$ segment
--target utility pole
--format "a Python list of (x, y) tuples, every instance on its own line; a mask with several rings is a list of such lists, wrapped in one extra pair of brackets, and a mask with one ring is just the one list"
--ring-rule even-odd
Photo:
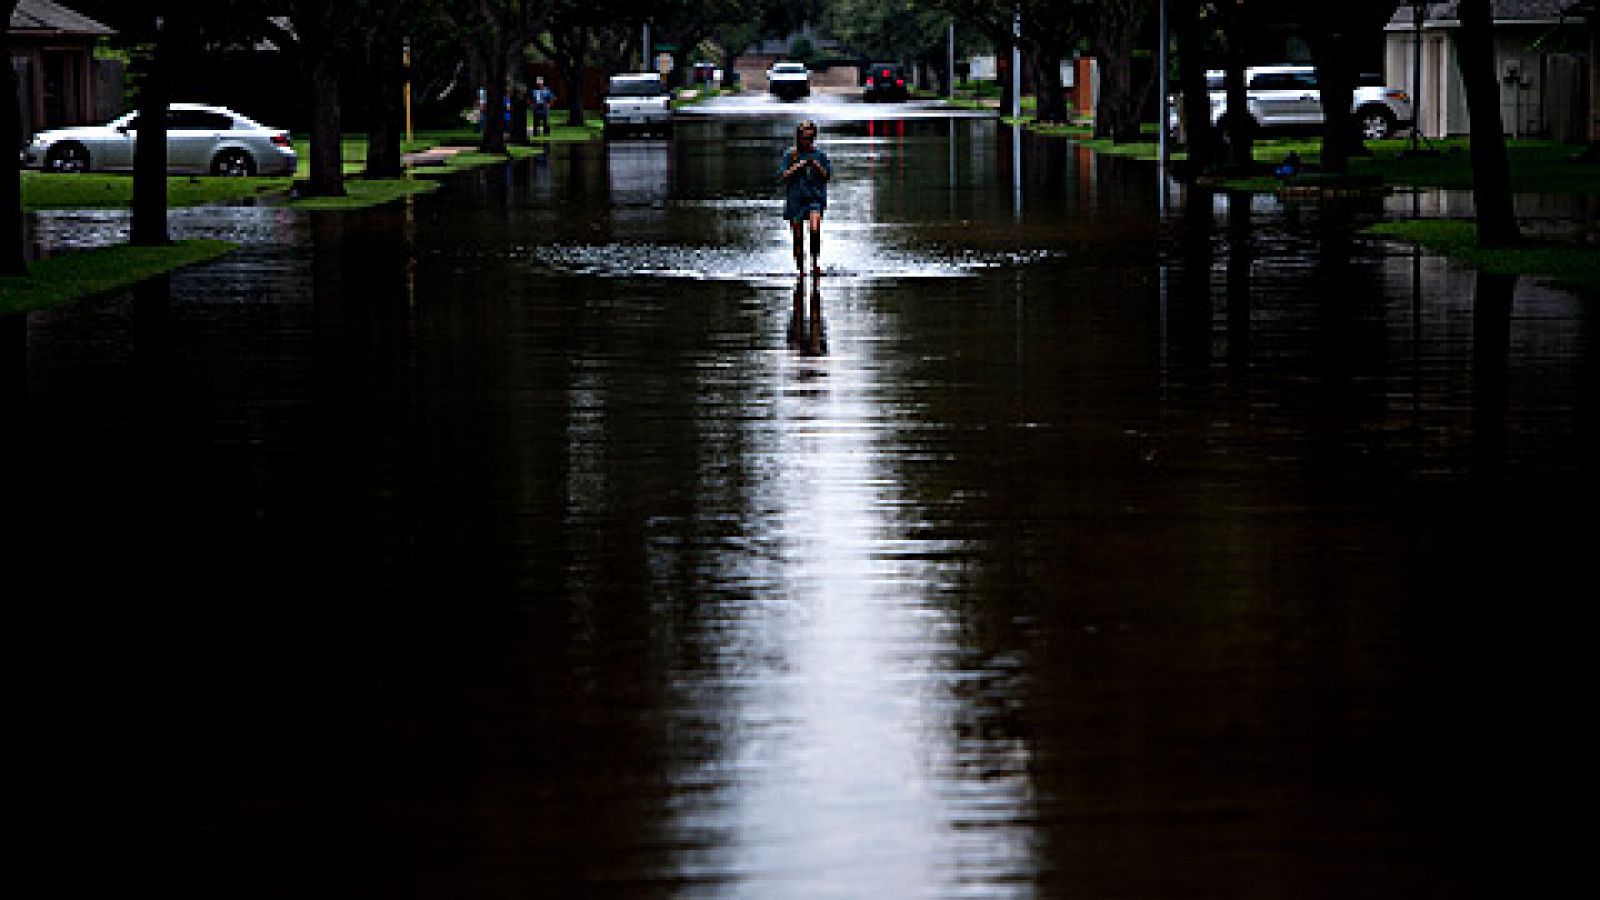
[(649, 21), (645, 21), (642, 27), (642, 60), (641, 71), (647, 72), (654, 71), (651, 58), (651, 38)]
[(1169, 39), (1168, 26), (1168, 0), (1160, 0), (1158, 14), (1158, 52), (1157, 56), (1159, 109), (1157, 128), (1158, 132), (1158, 148), (1159, 170), (1162, 181), (1162, 196), (1165, 197), (1165, 170), (1169, 161), (1168, 129), (1169, 115), (1169, 99), (1168, 52)]
[(412, 112), (411, 77), (411, 40), (408, 36), (403, 38), (402, 46), (403, 54), (402, 58), (404, 75), (403, 88), (403, 98), (406, 141), (408, 145), (414, 141)]
[(1013, 17), (1013, 39), (1011, 59), (1012, 81), (1012, 104), (1011, 115), (1013, 119), (1021, 119), (1021, 62), (1020, 39), (1022, 32), (1020, 6), (1015, 6)]
[(1422, 81), (1423, 24), (1427, 13), (1427, 4), (1421, 0), (1412, 0), (1413, 22), (1413, 49), (1411, 91), (1413, 125), (1411, 139), (1411, 151), (1414, 156), (1420, 149), (1420, 134), (1422, 127)]
[(955, 24), (953, 19), (948, 25), (947, 36), (947, 64), (946, 73), (947, 77), (946, 92), (947, 99), (953, 99), (955, 95)]

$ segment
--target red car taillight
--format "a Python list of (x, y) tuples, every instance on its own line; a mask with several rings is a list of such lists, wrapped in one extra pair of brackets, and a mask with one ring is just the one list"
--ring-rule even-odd
[(272, 144), (279, 147), (286, 148), (292, 147), (288, 134), (274, 134), (269, 139)]
[(896, 86), (901, 86), (903, 87), (905, 83), (904, 79), (896, 79)]
[(873, 77), (869, 76), (866, 79), (866, 86), (874, 86), (874, 81)]
[(887, 79), (891, 74), (889, 70), (883, 70), (881, 73), (881, 77)]

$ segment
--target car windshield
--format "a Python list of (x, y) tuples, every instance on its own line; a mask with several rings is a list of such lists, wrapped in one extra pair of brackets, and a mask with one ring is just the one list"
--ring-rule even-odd
[(803, 64), (791, 63), (779, 63), (773, 66), (773, 72), (784, 74), (797, 74), (807, 72), (806, 68)]
[(628, 96), (649, 97), (658, 96), (663, 93), (662, 83), (658, 80), (648, 79), (618, 79), (614, 78), (610, 80), (607, 93), (611, 96)]

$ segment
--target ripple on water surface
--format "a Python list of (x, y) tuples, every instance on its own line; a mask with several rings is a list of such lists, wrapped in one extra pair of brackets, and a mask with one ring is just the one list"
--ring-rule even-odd
[[(762, 282), (793, 275), (793, 263), (789, 248), (783, 244), (752, 247), (696, 246), (653, 243), (609, 243), (605, 244), (557, 244), (536, 248), (531, 256), (544, 266), (568, 273), (601, 276)], [(861, 281), (964, 277), (1000, 267), (1028, 265), (1052, 258), (1056, 254), (1047, 250), (982, 251), (952, 248), (944, 255), (854, 244), (841, 250), (833, 261), (824, 252), (824, 271), (828, 276)]]

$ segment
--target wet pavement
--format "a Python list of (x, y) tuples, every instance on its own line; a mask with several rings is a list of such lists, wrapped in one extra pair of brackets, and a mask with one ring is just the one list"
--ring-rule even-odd
[[(1414, 198), (1299, 206), (1174, 191), (1164, 217), (1153, 170), (975, 119), (826, 117), (821, 143), (837, 167), (819, 280), (794, 281), (772, 173), (790, 125), (754, 115), (682, 122), (675, 140), (556, 147), (548, 156), (455, 177), (442, 191), (358, 215), (202, 208), (174, 214), (174, 232), (243, 240), (241, 252), (101, 300), (0, 324), (22, 542), (10, 570), (40, 833), (80, 874), (137, 845), (138, 872), (193, 897), (1470, 897), (1528, 893), (1582, 855), (1554, 818), (1578, 784), (1581, 608), (1594, 541), (1595, 299), (1528, 281), (1485, 276), (1354, 232)], [(40, 248), (118, 238), (118, 215), (53, 213), (33, 223)]]

